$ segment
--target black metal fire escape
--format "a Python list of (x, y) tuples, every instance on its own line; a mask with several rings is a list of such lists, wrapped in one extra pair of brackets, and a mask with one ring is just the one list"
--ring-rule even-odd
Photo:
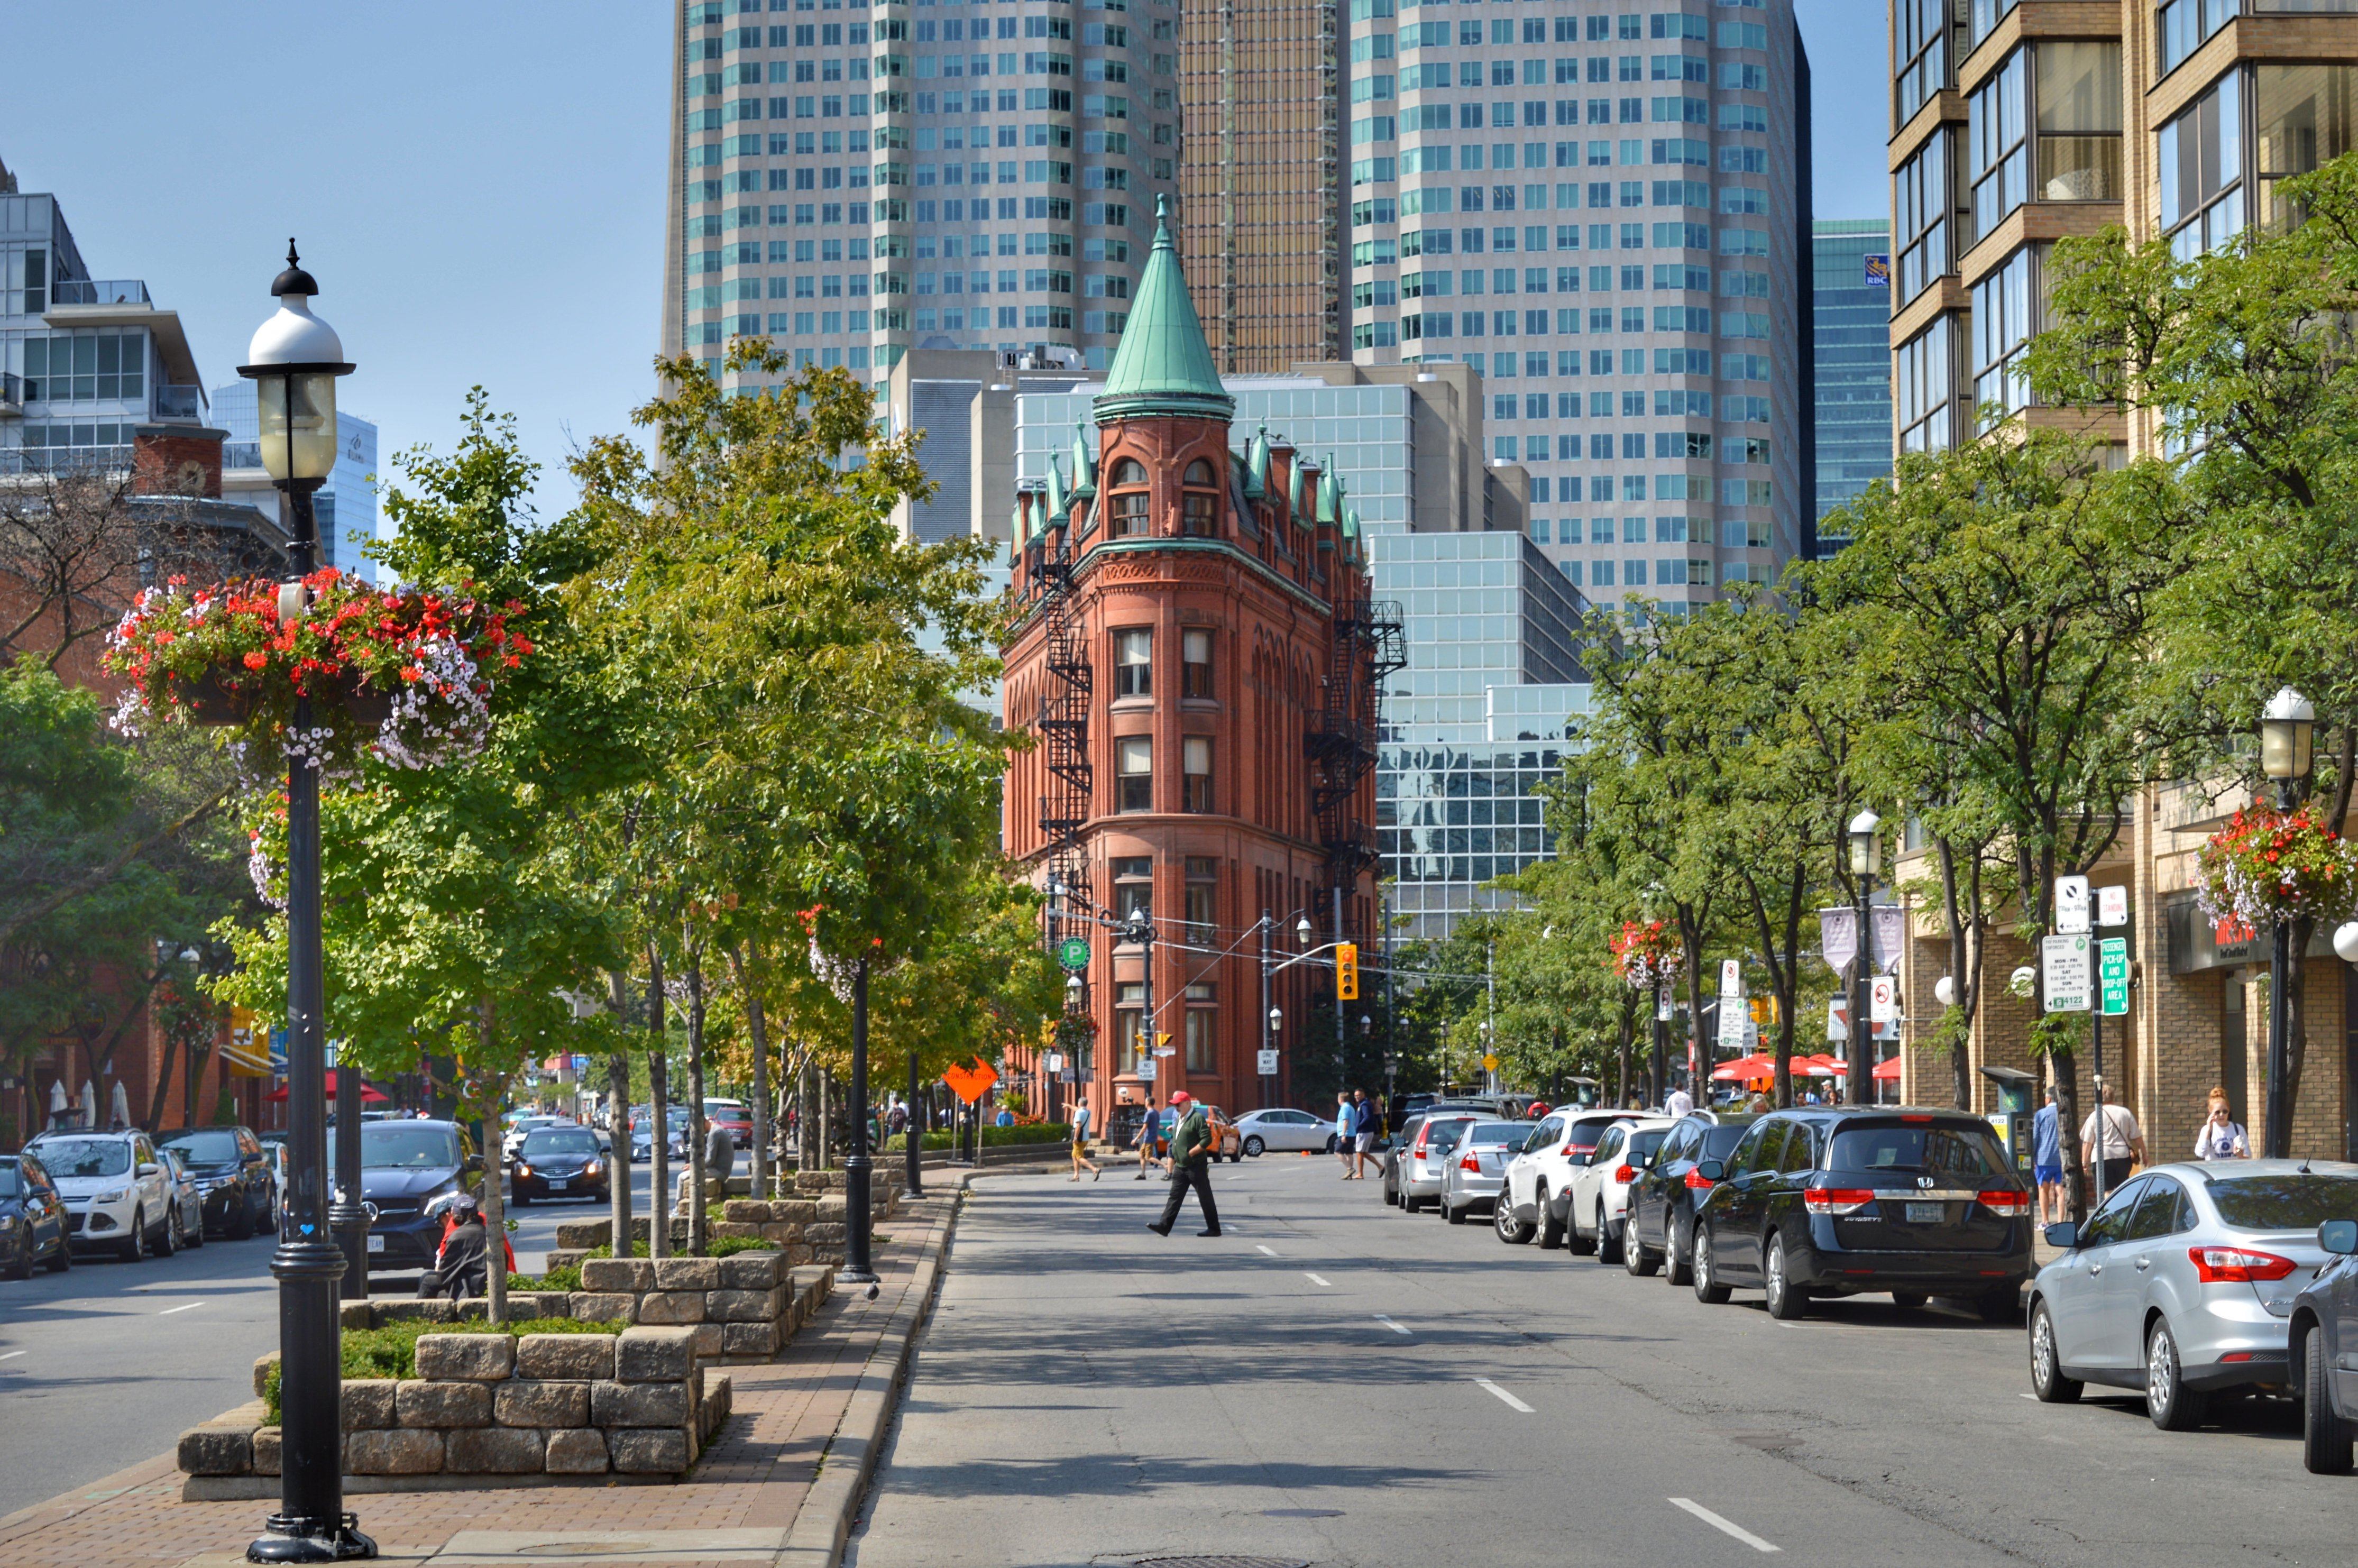
[[(1069, 544), (1061, 557), (1044, 555), (1039, 569), (1047, 682), (1040, 699), (1039, 720), (1048, 782), (1041, 798), (1039, 824), (1045, 840), (1050, 875), (1062, 908), (1076, 911), (1094, 910), (1089, 866), (1082, 838), (1092, 814), (1093, 768), (1089, 758), (1088, 730), (1094, 676), (1076, 592), (1074, 563)], [(1062, 935), (1051, 926), (1051, 941)]]
[(1310, 719), (1304, 747), (1311, 765), (1314, 812), (1318, 840), (1326, 857), (1326, 899), (1337, 888), (1351, 890), (1359, 873), (1378, 858), (1372, 827), (1355, 818), (1353, 807), (1360, 784), (1376, 765), (1379, 712), (1385, 679), (1406, 665), (1401, 612), (1396, 602), (1360, 599), (1337, 605), (1329, 670), (1323, 682), (1322, 708)]

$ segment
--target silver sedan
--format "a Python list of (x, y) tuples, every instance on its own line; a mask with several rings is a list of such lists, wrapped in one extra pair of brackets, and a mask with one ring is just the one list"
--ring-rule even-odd
[(1479, 1120), (1470, 1123), (1446, 1162), (1439, 1205), (1442, 1215), (1452, 1224), (1465, 1224), (1468, 1214), (1495, 1206), (1505, 1183), (1505, 1166), (1520, 1153), (1534, 1128), (1529, 1121)]
[(2288, 1325), (2295, 1299), (2326, 1260), (2316, 1238), (2321, 1219), (2358, 1217), (2358, 1164), (2322, 1161), (2251, 1160), (2164, 1164), (2141, 1173), (2122, 1186), (2082, 1226), (2049, 1226), (2048, 1240), (2066, 1250), (2033, 1281), (2028, 1322), (2033, 1392), (2049, 1403), (2076, 1400), (2086, 1381), (2143, 1390), (2152, 1422), (2165, 1430), (2185, 1430), (2201, 1422), (2212, 1392), (2243, 1387), (2289, 1388)]

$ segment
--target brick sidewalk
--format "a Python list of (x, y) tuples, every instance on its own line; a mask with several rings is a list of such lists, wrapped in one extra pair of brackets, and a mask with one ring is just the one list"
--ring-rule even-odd
[[(842, 1284), (773, 1364), (731, 1367), (734, 1413), (689, 1477), (682, 1482), (401, 1493), (347, 1494), (346, 1504), (378, 1544), (382, 1563), (464, 1564), (770, 1563), (779, 1556), (872, 1354), (903, 1306), (917, 1310), (911, 1285), (936, 1276), (921, 1263), (938, 1259), (953, 1212), (955, 1178), (944, 1173), (928, 1197), (885, 1224), (875, 1260), (881, 1279), (877, 1300)], [(276, 1502), (183, 1502), (180, 1476), (168, 1454), (0, 1520), (0, 1568), (225, 1568), (239, 1563)]]

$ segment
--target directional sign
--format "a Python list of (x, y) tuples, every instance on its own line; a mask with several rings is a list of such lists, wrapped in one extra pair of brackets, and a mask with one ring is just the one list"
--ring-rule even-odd
[(1279, 1072), (1279, 1051), (1272, 1049), (1258, 1051), (1258, 1075), (1263, 1076), (1274, 1076)]
[(2098, 945), (2098, 974), (2101, 1012), (2106, 1016), (2122, 1016), (2129, 1011), (2130, 966), (2127, 940), (2116, 937), (2102, 939)]
[(2121, 927), (2129, 925), (2128, 890), (2122, 886), (2108, 886), (2095, 889), (2097, 906), (2096, 925), (2104, 927)]
[(1058, 944), (1057, 957), (1059, 964), (1069, 972), (1077, 973), (1087, 970), (1090, 958), (1090, 947), (1087, 940), (1079, 936), (1067, 936)]
[(2050, 935), (2042, 939), (2041, 960), (2047, 1011), (2092, 1011), (2091, 940), (2084, 935)]
[(2091, 927), (2090, 881), (2084, 876), (2058, 877), (2055, 886), (2055, 908), (2056, 932), (2065, 935), (2085, 934)]

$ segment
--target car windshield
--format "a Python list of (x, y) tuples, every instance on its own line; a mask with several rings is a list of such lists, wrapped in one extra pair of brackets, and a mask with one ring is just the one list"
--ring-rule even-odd
[(2358, 1218), (2358, 1180), (2344, 1176), (2285, 1173), (2212, 1181), (2208, 1190), (2223, 1223), (2233, 1228), (2254, 1230), (2309, 1230), (2327, 1220)]
[(1473, 1125), (1466, 1140), (1470, 1143), (1480, 1145), (1491, 1144), (1520, 1143), (1527, 1139), (1531, 1130), (1528, 1124), (1509, 1122), (1486, 1122)]
[(2006, 1174), (2010, 1165), (1991, 1130), (1984, 1126), (1896, 1124), (1882, 1126), (1844, 1128), (1834, 1135), (1827, 1168), (1839, 1171), (1905, 1170), (1976, 1180)]
[(596, 1154), (599, 1146), (593, 1134), (585, 1130), (567, 1129), (550, 1129), (534, 1131), (525, 1140), (521, 1152), (526, 1157), (554, 1154)]
[[(413, 1122), (363, 1123), (362, 1141), (362, 1165), (366, 1168), (412, 1168), (424, 1169), (455, 1167), (460, 1163), (457, 1134), (449, 1128)], [(335, 1155), (335, 1134), (331, 1128), (328, 1141), (328, 1166), (333, 1170)]]
[(186, 1130), (170, 1134), (160, 1141), (160, 1147), (178, 1149), (188, 1162), (201, 1164), (232, 1163), (240, 1158), (239, 1143), (235, 1133), (222, 1129)]
[(39, 1151), (45, 1165), (55, 1175), (61, 1178), (87, 1178), (120, 1175), (129, 1173), (131, 1150), (129, 1140), (110, 1138), (66, 1138), (42, 1141)]

